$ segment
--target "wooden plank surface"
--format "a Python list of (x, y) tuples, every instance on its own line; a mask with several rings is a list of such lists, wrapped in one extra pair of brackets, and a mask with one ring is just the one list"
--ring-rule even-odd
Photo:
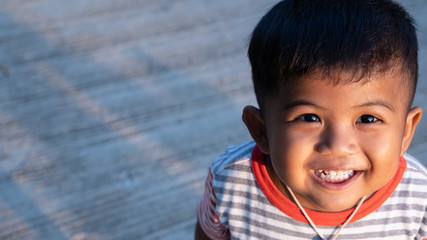
[[(200, 197), (208, 167), (215, 157), (229, 145), (239, 143), (250, 139), (240, 119), (243, 106), (255, 103), (250, 80), (250, 71), (246, 53), (249, 34), (258, 20), (276, 1), (239, 0), (233, 1), (207, 1), (185, 0), (178, 1), (116, 0), (36, 0), (30, 1), (4, 0), (0, 8), (0, 67), (0, 129), (0, 239), (188, 239), (192, 238), (195, 220), (195, 209)], [(404, 1), (418, 22), (421, 53), (420, 59), (421, 75), (416, 104), (426, 107), (427, 23), (423, 16), (427, 9), (425, 1)], [(412, 153), (427, 163), (427, 128), (424, 121), (411, 149)]]

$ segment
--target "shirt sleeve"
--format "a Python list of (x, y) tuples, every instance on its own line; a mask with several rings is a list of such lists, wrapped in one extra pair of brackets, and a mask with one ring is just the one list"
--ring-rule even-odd
[(205, 190), (201, 200), (197, 208), (197, 216), (199, 224), (207, 236), (212, 239), (222, 240), (223, 239), (229, 239), (230, 235), (229, 230), (221, 223), (219, 218), (216, 213), (216, 205), (217, 199), (213, 187), (213, 176), (210, 168), (208, 175), (205, 185)]
[(418, 234), (420, 235), (419, 239), (427, 240), (427, 211), (426, 211), (423, 219), (422, 220), (422, 224)]

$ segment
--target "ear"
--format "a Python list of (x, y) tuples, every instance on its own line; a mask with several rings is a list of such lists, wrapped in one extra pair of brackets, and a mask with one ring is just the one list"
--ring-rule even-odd
[(269, 147), (268, 140), (266, 132), (267, 132), (265, 122), (261, 114), (260, 110), (253, 106), (246, 106), (243, 111), (242, 118), (242, 119), (251, 135), (254, 140), (260, 149), (264, 154), (269, 154)]
[(406, 152), (411, 142), (414, 135), (415, 130), (422, 116), (422, 110), (421, 108), (417, 106), (410, 109), (407, 116), (406, 121), (405, 127), (402, 144), (401, 155)]

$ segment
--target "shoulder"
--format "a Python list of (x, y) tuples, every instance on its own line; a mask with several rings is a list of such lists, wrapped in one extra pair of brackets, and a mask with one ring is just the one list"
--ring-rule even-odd
[[(423, 239), (427, 237), (427, 187), (427, 169), (423, 164), (414, 157), (406, 153), (404, 155), (407, 165), (401, 181), (392, 198), (395, 204), (391, 209), (393, 213), (393, 218), (397, 220), (400, 218), (401, 226), (404, 226), (405, 230), (412, 229), (419, 231), (414, 233), (415, 239)], [(407, 220), (411, 218), (411, 222)]]
[(405, 152), (404, 157), (407, 163), (409, 169), (410, 168), (411, 168), (417, 171), (421, 172), (427, 176), (427, 170), (426, 168), (421, 162), (411, 155)]
[(414, 201), (414, 204), (422, 204), (426, 207), (423, 208), (424, 211), (427, 210), (427, 202), (424, 200), (427, 199), (427, 171), (423, 164), (417, 160), (417, 159), (410, 155), (405, 153), (404, 157), (406, 161), (406, 168), (397, 190), (398, 194), (396, 194), (400, 197), (411, 199)]
[(250, 141), (241, 144), (233, 146), (229, 146), (227, 150), (217, 157), (211, 167), (212, 174), (217, 174), (221, 173), (225, 169), (235, 168), (236, 166), (243, 165), (250, 166), (250, 161), (253, 149), (255, 145), (254, 141)]
[(427, 183), (427, 170), (425, 166), (419, 161), (414, 157), (407, 153), (405, 153), (404, 156), (405, 159), (407, 164), (406, 173), (418, 179), (424, 179), (425, 183)]

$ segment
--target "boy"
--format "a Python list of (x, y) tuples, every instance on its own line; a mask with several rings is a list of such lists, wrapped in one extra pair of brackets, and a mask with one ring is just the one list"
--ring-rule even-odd
[(230, 148), (214, 162), (209, 171), (204, 195), (198, 207), (196, 233), (196, 239), (322, 239), (427, 239), (427, 172), (420, 162), (405, 154), (422, 114), (421, 107), (411, 107), (418, 77), (417, 41), (412, 19), (402, 7), (388, 0), (284, 0), (272, 8), (261, 20), (253, 32), (248, 52), (259, 109), (248, 105), (243, 111), (243, 119), (254, 141)]

